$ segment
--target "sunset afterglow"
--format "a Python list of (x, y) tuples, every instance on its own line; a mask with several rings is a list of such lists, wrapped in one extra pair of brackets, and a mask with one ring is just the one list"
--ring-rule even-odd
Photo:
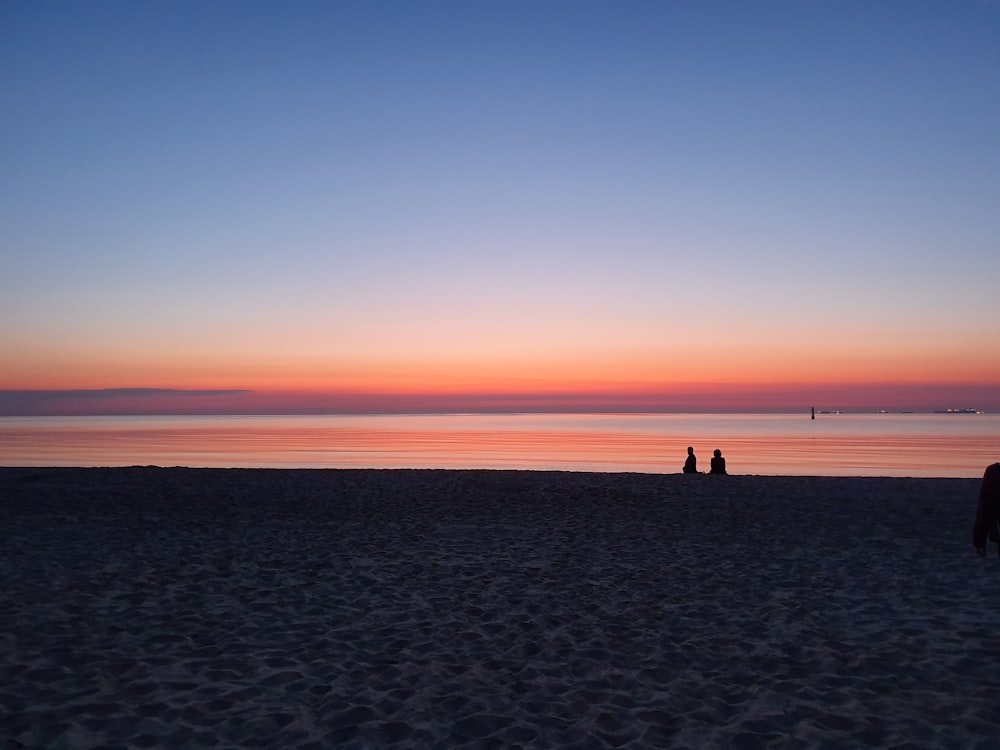
[(929, 410), (961, 406), (1000, 411), (1000, 298), (995, 289), (1000, 270), (1000, 8), (991, 3), (540, 3), (176, 3), (156, 5), (110, 2), (93, 5), (6, 4), (0, 10), (0, 81), (4, 89), (0, 193), (0, 414), (51, 414), (773, 411), (820, 408)]

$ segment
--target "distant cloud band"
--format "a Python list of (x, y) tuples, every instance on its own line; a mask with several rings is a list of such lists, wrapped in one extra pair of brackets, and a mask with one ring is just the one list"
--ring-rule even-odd
[(234, 401), (242, 400), (254, 392), (249, 390), (231, 389), (112, 388), (97, 389), (13, 390), (0, 390), (0, 416), (25, 416), (105, 414), (181, 413), (200, 411), (199, 405), (208, 406), (210, 411), (221, 402), (231, 408)]
[(231, 389), (209, 390), (197, 390), (158, 388), (110, 388), (106, 389), (41, 390), (0, 390), (0, 399), (17, 398), (57, 399), (68, 398), (102, 398), (168, 396), (225, 396), (250, 394), (252, 390)]

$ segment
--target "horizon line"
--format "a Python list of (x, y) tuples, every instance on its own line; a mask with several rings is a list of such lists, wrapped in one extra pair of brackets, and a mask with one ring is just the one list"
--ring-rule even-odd
[(679, 386), (674, 389), (586, 389), (540, 392), (384, 392), (227, 389), (139, 388), (53, 389), (0, 389), (0, 416), (222, 416), (503, 414), (747, 414), (806, 413), (887, 413), (981, 412), (1000, 411), (1000, 387), (980, 385), (829, 385), (775, 385)]

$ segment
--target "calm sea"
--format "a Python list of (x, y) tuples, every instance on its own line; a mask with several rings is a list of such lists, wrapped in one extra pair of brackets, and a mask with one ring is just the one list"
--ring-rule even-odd
[(968, 414), (872, 414), (790, 415), (714, 414), (574, 415), (530, 414), (523, 415), (285, 416), (22, 417), (0, 417), (0, 466), (114, 466), (147, 465), (205, 467), (356, 468), (476, 468), (679, 473), (688, 445), (695, 447), (701, 470), (707, 470), (713, 449), (722, 449), (731, 474), (979, 477), (987, 464), (1000, 460), (1000, 415)]

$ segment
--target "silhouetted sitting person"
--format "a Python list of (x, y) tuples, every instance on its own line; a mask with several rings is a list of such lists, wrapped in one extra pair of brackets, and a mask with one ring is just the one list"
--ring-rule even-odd
[(696, 458), (693, 447), (687, 447), (687, 454), (688, 454), (683, 467), (683, 473), (698, 473), (696, 463)]
[[(986, 548), (987, 540), (995, 541), (1000, 545), (1000, 463), (995, 463), (987, 467), (982, 480), (973, 535), (973, 545), (976, 553), (982, 556), (986, 555)], [(998, 554), (1000, 554), (1000, 547), (998, 547)]]
[(711, 465), (710, 474), (727, 474), (726, 467), (726, 462), (724, 457), (722, 457), (721, 450), (716, 449), (711, 460)]

